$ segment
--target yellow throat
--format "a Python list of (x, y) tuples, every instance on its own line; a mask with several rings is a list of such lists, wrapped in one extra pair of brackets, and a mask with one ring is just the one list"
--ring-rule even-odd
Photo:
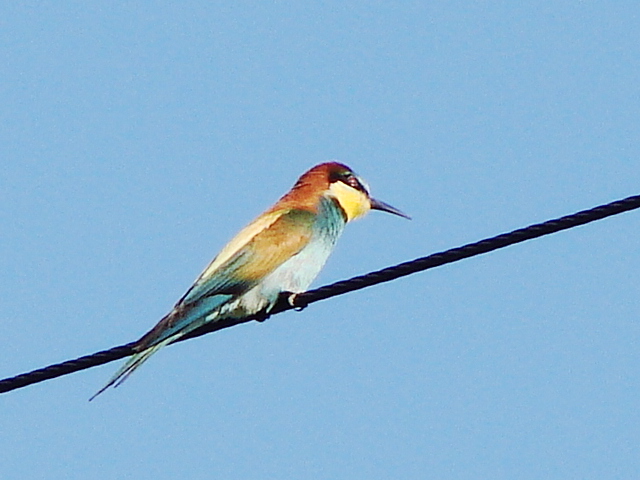
[(369, 197), (363, 192), (355, 189), (342, 182), (335, 182), (330, 185), (330, 191), (337, 200), (347, 216), (347, 221), (353, 220), (366, 214), (371, 209), (371, 203)]

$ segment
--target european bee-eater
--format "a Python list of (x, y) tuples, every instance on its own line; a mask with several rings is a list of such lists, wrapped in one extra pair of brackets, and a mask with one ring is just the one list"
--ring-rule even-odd
[(225, 318), (244, 318), (261, 313), (268, 314), (282, 292), (300, 293), (305, 291), (320, 271), (332, 250), (346, 223), (364, 215), (371, 209), (384, 211), (408, 218), (404, 213), (389, 205), (371, 197), (366, 182), (345, 165), (334, 161), (317, 165), (302, 175), (291, 189), (274, 205), (237, 234), (210, 263), (168, 314), (154, 327), (137, 341), (134, 347), (135, 353), (92, 399), (112, 385), (117, 386), (159, 349), (205, 324)]

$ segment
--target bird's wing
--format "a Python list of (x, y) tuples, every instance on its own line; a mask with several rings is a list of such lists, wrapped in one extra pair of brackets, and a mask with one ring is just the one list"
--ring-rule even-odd
[(220, 253), (202, 273), (177, 305), (186, 306), (196, 304), (206, 297), (208, 298), (218, 294), (235, 295), (245, 292), (287, 260), (301, 251), (308, 243), (313, 232), (314, 213), (305, 210), (289, 209), (261, 217), (241, 231)]
[(174, 340), (208, 322), (207, 315), (235, 296), (240, 295), (254, 287), (262, 279), (306, 246), (312, 234), (315, 215), (310, 211), (290, 209), (261, 217), (241, 231), (221, 252), (202, 273), (193, 285), (170, 312), (137, 342), (137, 350), (142, 351), (160, 343), (170, 337)]

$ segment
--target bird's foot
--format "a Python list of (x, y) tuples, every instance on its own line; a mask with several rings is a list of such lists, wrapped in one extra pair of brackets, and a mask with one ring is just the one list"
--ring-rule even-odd
[(265, 309), (260, 312), (259, 312), (254, 316), (255, 320), (261, 323), (265, 321), (269, 318), (271, 314)]
[(293, 293), (287, 297), (287, 301), (292, 308), (296, 311), (302, 311), (307, 306), (306, 304), (302, 304), (302, 305), (296, 303), (296, 298), (300, 295), (297, 293)]

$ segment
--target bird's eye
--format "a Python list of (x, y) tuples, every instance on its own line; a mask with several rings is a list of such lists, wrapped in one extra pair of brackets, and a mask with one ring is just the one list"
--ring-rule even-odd
[(353, 188), (358, 190), (362, 190), (363, 188), (361, 184), (358, 179), (354, 176), (350, 174), (345, 178), (347, 184)]
[(361, 192), (368, 194), (368, 189), (360, 180), (356, 175), (350, 173), (344, 176), (343, 182), (352, 188)]
[(338, 181), (344, 183), (352, 188), (366, 193), (367, 189), (355, 174), (349, 171), (342, 171), (340, 172), (336, 172), (331, 175), (330, 181)]

